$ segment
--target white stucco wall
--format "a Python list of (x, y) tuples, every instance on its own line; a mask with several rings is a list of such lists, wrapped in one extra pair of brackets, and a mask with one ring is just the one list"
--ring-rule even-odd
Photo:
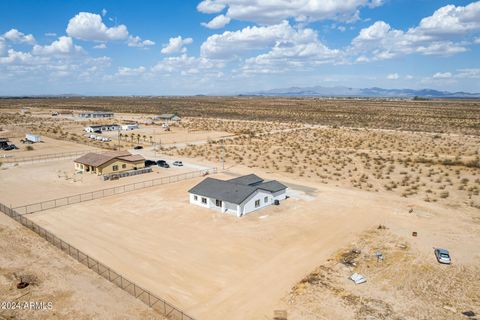
[[(216, 199), (213, 199), (197, 195), (197, 200), (195, 200), (195, 195), (190, 193), (189, 198), (190, 203), (196, 205), (206, 208), (210, 208), (223, 213), (233, 214), (239, 217), (273, 204), (274, 200), (284, 200), (286, 197), (286, 190), (284, 190), (274, 193), (273, 194), (267, 191), (262, 190), (258, 190), (248, 198), (240, 205), (235, 204), (227, 202), (222, 202), (222, 207), (216, 207)], [(260, 205), (257, 207), (255, 207), (255, 201), (260, 200)], [(207, 203), (202, 203), (202, 197), (207, 199)], [(265, 203), (265, 197), (267, 200)]]
[[(210, 208), (209, 204), (210, 202), (208, 200), (209, 200), (207, 197), (207, 203), (206, 204), (202, 203), (202, 196), (198, 195), (195, 195), (191, 193), (190, 192), (189, 197), (190, 203), (193, 204), (203, 207), (208, 208)], [(197, 200), (195, 200), (195, 196), (197, 196)]]
[(283, 190), (282, 190), (272, 194), (273, 198), (276, 200), (285, 200), (287, 195), (287, 189)]
[[(256, 210), (258, 210), (273, 203), (273, 197), (271, 193), (262, 190), (258, 190), (254, 193), (241, 204), (241, 215), (245, 215)], [(257, 207), (255, 207), (255, 202), (256, 200), (260, 200), (260, 205)], [(267, 202), (264, 201), (265, 197), (267, 198)]]
[(224, 202), (224, 209), (226, 210), (225, 213), (234, 214), (234, 215), (238, 215), (238, 205), (227, 202)]

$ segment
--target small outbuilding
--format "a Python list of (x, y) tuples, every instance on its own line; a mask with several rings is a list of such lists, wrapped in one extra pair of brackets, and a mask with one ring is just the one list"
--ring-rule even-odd
[(189, 197), (190, 203), (203, 207), (217, 210), (223, 213), (233, 214), (239, 217), (273, 204), (277, 204), (282, 200), (286, 199), (287, 186), (275, 180), (266, 181), (254, 174), (252, 174), (228, 180), (221, 180), (213, 178), (207, 178), (189, 190)]
[(178, 115), (174, 114), (162, 114), (153, 118), (155, 119), (153, 120), (159, 120), (167, 122), (173, 121), (171, 122), (177, 122), (181, 120), (181, 119)]
[(88, 153), (74, 160), (74, 166), (77, 171), (84, 172), (94, 173), (98, 175), (117, 173), (144, 168), (144, 164), (145, 158), (140, 155), (133, 155), (127, 151), (109, 151), (111, 152), (99, 153)]

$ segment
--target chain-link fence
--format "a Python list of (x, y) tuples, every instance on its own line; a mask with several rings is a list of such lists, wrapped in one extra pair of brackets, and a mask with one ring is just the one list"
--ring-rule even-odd
[(174, 320), (193, 320), (195, 319), (184, 312), (131, 281), (127, 279), (117, 272), (64, 241), (45, 229), (19, 213), (15, 210), (0, 203), (0, 211), (34, 232), (61, 250), (114, 284), (168, 318)]
[(215, 173), (217, 172), (217, 168), (212, 168), (208, 169), (200, 170), (180, 174), (157, 178), (150, 180), (127, 184), (105, 189), (98, 190), (80, 194), (44, 201), (13, 208), (20, 214), (30, 214), (36, 212), (47, 210), (55, 208), (93, 200), (133, 191), (141, 189), (180, 181)]
[(60, 153), (48, 154), (25, 157), (10, 157), (0, 158), (0, 162), (7, 164), (8, 163), (31, 163), (42, 162), (52, 160), (68, 159), (79, 156), (86, 154), (84, 153), (99, 151), (97, 150), (84, 150), (82, 151), (76, 151)]

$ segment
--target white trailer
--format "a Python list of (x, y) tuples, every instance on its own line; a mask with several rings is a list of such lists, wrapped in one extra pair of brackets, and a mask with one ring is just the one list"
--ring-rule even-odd
[(26, 135), (26, 140), (27, 140), (34, 143), (41, 142), (41, 137), (40, 135), (36, 135), (29, 133), (27, 134)]

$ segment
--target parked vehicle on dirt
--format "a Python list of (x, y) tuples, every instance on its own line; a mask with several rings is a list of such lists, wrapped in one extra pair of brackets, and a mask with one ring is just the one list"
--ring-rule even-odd
[(451, 264), (451, 258), (449, 254), (448, 250), (439, 248), (435, 248), (434, 252), (438, 262), (444, 264)]
[(17, 147), (13, 144), (12, 144), (8, 145), (9, 146), (3, 148), (3, 150), (8, 151), (16, 149), (18, 149), (18, 147)]
[(157, 164), (159, 167), (168, 168), (170, 167), (168, 163), (164, 160), (159, 160), (158, 159)]
[(157, 162), (153, 160), (145, 160), (144, 163), (145, 167), (148, 167), (153, 166), (157, 164)]
[(143, 149), (143, 146), (136, 146), (132, 149), (138, 150)]
[(181, 161), (174, 161), (173, 164), (175, 166), (183, 166), (183, 162)]

